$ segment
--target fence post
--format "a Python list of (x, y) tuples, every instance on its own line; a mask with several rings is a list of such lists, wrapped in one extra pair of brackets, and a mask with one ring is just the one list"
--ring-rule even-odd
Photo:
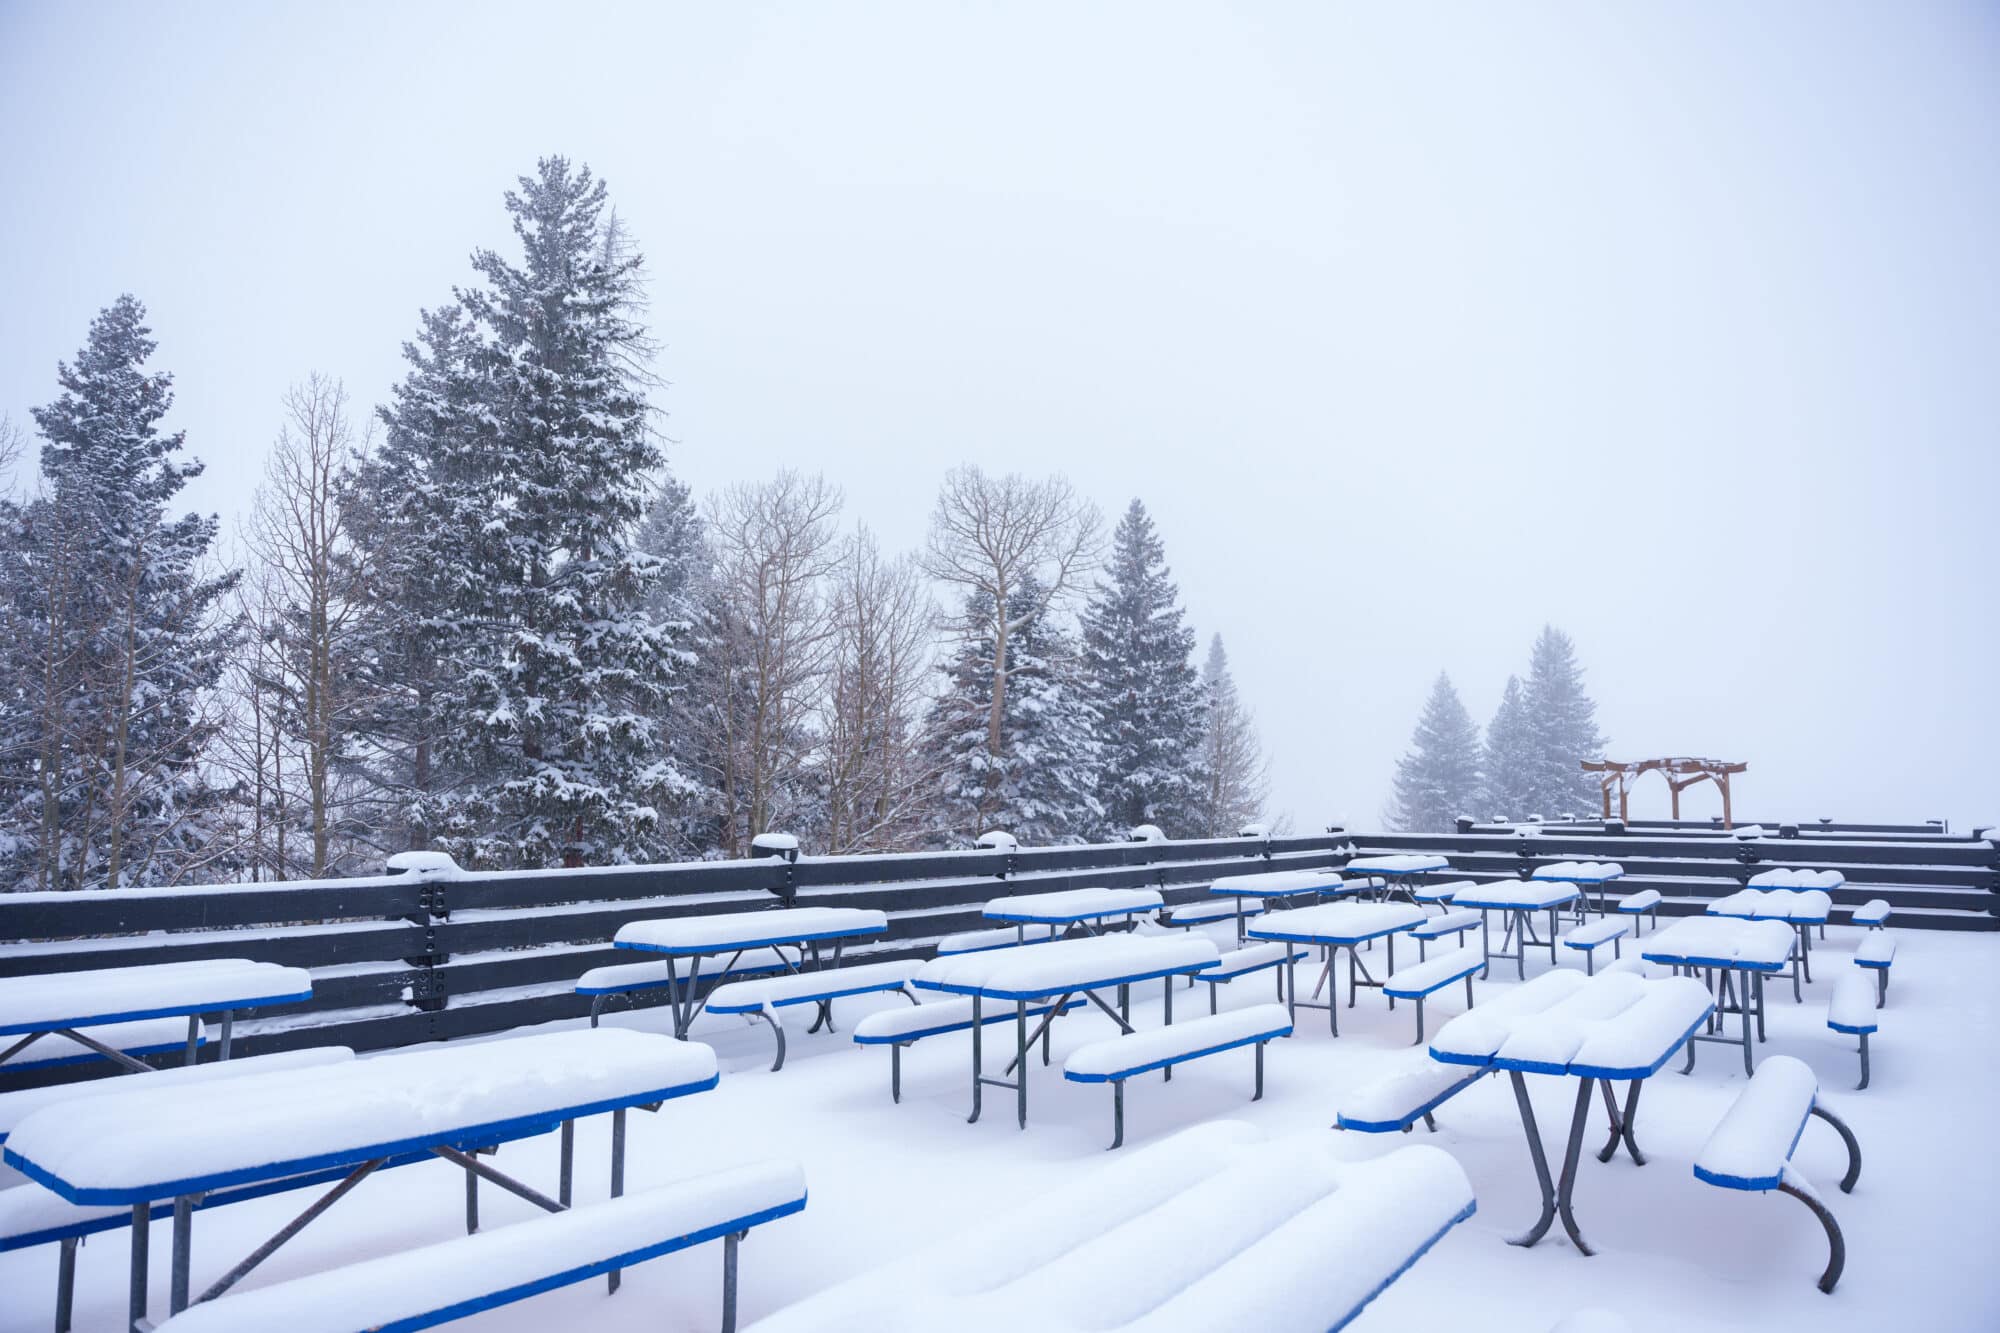
[(765, 856), (782, 858), (785, 864), (784, 879), (781, 885), (767, 889), (779, 897), (783, 908), (795, 907), (797, 887), (795, 866), (799, 855), (798, 838), (794, 835), (766, 831), (753, 837), (751, 845), (754, 852)]
[(997, 879), (1006, 880), (1015, 869), (1018, 846), (1018, 839), (1010, 833), (995, 829), (979, 835), (975, 841), (974, 848), (1004, 852), (1004, 858)]
[(450, 908), (445, 887), (463, 873), (449, 855), (432, 850), (397, 853), (386, 860), (386, 872), (391, 875), (413, 875), (418, 881), (418, 912), (407, 919), (425, 929), (424, 953), (403, 960), (415, 968), (406, 1002), (420, 1012), (432, 1013), (445, 1009), (448, 999), (439, 969), (450, 957), (438, 948), (437, 924), (449, 918)]

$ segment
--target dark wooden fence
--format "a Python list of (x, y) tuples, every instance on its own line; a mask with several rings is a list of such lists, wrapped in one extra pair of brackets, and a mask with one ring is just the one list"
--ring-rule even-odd
[(1849, 905), (1880, 895), (1895, 904), (1897, 927), (2000, 929), (2000, 855), (1992, 842), (1923, 826), (1847, 826), (1748, 841), (1700, 827), (1592, 824), (1547, 824), (1534, 831), (1470, 824), (1444, 835), (1329, 832), (1324, 835), (784, 860), (780, 857), (607, 869), (455, 874), (420, 871), (321, 882), (0, 896), (0, 976), (213, 957), (246, 957), (310, 968), (315, 979), (313, 1000), (239, 1024), (238, 1046), (248, 1053), (330, 1042), (371, 1049), (484, 1033), (584, 1014), (572, 984), (586, 967), (634, 958), (607, 943), (620, 925), (643, 918), (766, 908), (784, 902), (881, 908), (892, 918), (889, 933), (859, 952), (877, 960), (924, 953), (944, 934), (981, 926), (980, 905), (997, 896), (1094, 885), (1160, 888), (1171, 903), (1195, 899), (1216, 876), (1276, 868), (1344, 865), (1351, 856), (1417, 850), (1447, 855), (1455, 878), (1517, 878), (1549, 858), (1615, 859), (1628, 871), (1621, 889), (1660, 888), (1669, 914), (1691, 912), (1772, 865), (1837, 868), (1849, 881), (1835, 899)]

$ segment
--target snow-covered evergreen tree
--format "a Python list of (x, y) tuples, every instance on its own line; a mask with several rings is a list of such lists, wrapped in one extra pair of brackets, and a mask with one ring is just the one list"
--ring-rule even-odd
[(657, 560), (659, 574), (646, 600), (646, 610), (676, 644), (681, 679), (659, 720), (665, 751), (690, 784), (662, 813), (660, 836), (663, 856), (674, 860), (713, 855), (723, 839), (717, 785), (727, 765), (716, 739), (723, 733), (714, 721), (724, 713), (727, 678), (712, 654), (723, 612), (702, 517), (686, 482), (670, 474), (661, 479), (634, 540), (636, 547)]
[(1199, 767), (1203, 788), (1196, 806), (1196, 822), (1189, 836), (1231, 837), (1262, 814), (1269, 789), (1268, 764), (1250, 712), (1241, 703), (1220, 634), (1212, 636), (1201, 679), (1204, 709), (1203, 741)]
[(550, 156), (505, 199), (523, 255), (519, 263), (487, 249), (473, 257), (484, 284), (460, 298), (483, 334), (477, 365), (493, 436), (489, 466), (500, 500), (483, 522), (494, 560), (480, 600), (499, 627), (465, 677), (468, 708), (448, 737), (475, 777), (454, 799), (453, 827), (443, 842), (474, 865), (532, 866), (643, 861), (656, 845), (661, 808), (693, 788), (667, 755), (659, 719), (682, 659), (671, 631), (647, 614), (645, 604), (660, 568), (630, 541), (646, 499), (646, 477), (663, 462), (651, 432), (642, 361), (648, 343), (634, 315), (642, 297), (642, 260), (605, 223), (606, 187), (585, 168)]
[(1534, 807), (1535, 794), (1532, 778), (1534, 767), (1533, 735), (1519, 678), (1509, 675), (1499, 705), (1487, 728), (1483, 753), (1483, 785), (1476, 817), (1520, 820), (1541, 812)]
[(236, 580), (207, 568), (217, 524), (212, 516), (168, 514), (169, 506), (202, 464), (181, 457), (184, 435), (160, 429), (173, 400), (171, 375), (145, 368), (156, 347), (141, 303), (127, 294), (99, 313), (75, 362), (59, 365), (60, 396), (33, 414), (45, 442), (41, 454), (42, 494), (22, 505), (8, 504), (0, 549), (0, 577), (13, 604), (4, 666), (10, 769), (21, 776), (6, 792), (6, 878), (14, 887), (65, 888), (159, 884), (228, 871), (227, 793), (210, 781), (203, 760), (220, 727), (209, 697), (239, 633), (218, 604)]
[[(947, 685), (930, 710), (929, 729), (938, 752), (936, 766), (942, 774), (941, 829), (950, 845), (965, 846), (983, 832), (996, 829), (1012, 833), (1024, 846), (1087, 841), (1103, 826), (1103, 812), (1098, 800), (1097, 719), (1083, 689), (1076, 640), (1043, 612), (1019, 619), (1010, 612), (1010, 686), (1003, 705), (1001, 754), (994, 755), (988, 745), (994, 651), (992, 640), (967, 632), (942, 667)], [(962, 625), (983, 627), (1002, 622), (982, 593), (969, 596)], [(1021, 606), (1041, 607), (1048, 599), (1032, 577), (1020, 589)]]
[(1605, 740), (1596, 727), (1594, 704), (1584, 689), (1582, 672), (1569, 636), (1552, 626), (1545, 626), (1534, 647), (1523, 699), (1533, 739), (1528, 793), (1537, 813), (1549, 818), (1567, 815), (1592, 816), (1600, 811), (1600, 789), (1596, 778), (1580, 769), (1581, 761), (1602, 757)]
[(500, 563), (496, 532), (488, 523), (501, 504), (500, 478), (493, 466), (495, 419), (480, 362), (483, 354), (478, 328), (457, 301), (423, 313), (418, 337), (403, 348), (408, 371), (378, 415), (385, 429), (379, 447), (350, 471), (342, 488), (343, 520), (351, 538), (352, 581), (362, 592), (353, 637), (357, 694), (343, 765), (369, 795), (361, 804), (373, 838), (384, 853), (425, 848), (449, 829), (455, 792), (474, 775), (461, 749), (449, 744), (449, 733), (469, 713), (465, 673), (490, 650), (498, 612), (489, 589)]
[(1409, 751), (1398, 761), (1391, 807), (1385, 814), (1393, 829), (1415, 832), (1449, 832), (1457, 816), (1471, 812), (1480, 793), (1480, 738), (1478, 728), (1464, 707), (1447, 674), (1440, 672), (1419, 718)]
[(1189, 836), (1200, 822), (1203, 696), (1192, 658), (1196, 638), (1185, 619), (1156, 528), (1140, 500), (1134, 499), (1116, 527), (1105, 574), (1081, 615), (1085, 689), (1098, 718), (1099, 802), (1104, 811), (1106, 836), (1121, 837), (1135, 824), (1158, 824), (1171, 835)]

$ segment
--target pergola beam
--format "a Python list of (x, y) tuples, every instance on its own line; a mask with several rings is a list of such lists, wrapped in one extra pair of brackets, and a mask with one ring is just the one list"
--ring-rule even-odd
[(1605, 774), (1601, 781), (1603, 812), (1605, 819), (1611, 818), (1613, 789), (1618, 793), (1618, 815), (1621, 820), (1629, 819), (1629, 789), (1631, 783), (1648, 772), (1659, 772), (1669, 786), (1673, 819), (1680, 817), (1680, 795), (1683, 790), (1704, 781), (1714, 781), (1722, 795), (1724, 829), (1733, 828), (1730, 776), (1747, 770), (1747, 763), (1680, 756), (1635, 761), (1581, 760), (1583, 771)]

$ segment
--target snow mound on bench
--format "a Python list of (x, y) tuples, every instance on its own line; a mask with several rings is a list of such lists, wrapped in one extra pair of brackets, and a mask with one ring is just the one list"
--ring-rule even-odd
[(1217, 1120), (1169, 1137), (991, 1221), (772, 1315), (754, 1326), (753, 1333), (1137, 1333), (1182, 1333), (1186, 1330), (1258, 1329), (1260, 1333), (1323, 1333), (1340, 1328), (1474, 1205), (1470, 1182), (1452, 1157), (1430, 1146), (1407, 1147), (1366, 1162), (1340, 1162), (1329, 1130), (1266, 1140), (1248, 1124)]
[(1090, 1043), (1076, 1049), (1065, 1062), (1065, 1075), (1077, 1081), (1102, 1081), (1179, 1057), (1290, 1033), (1293, 1023), (1285, 1007), (1279, 1004), (1258, 1005)]
[(1739, 1097), (1726, 1112), (1695, 1159), (1694, 1174), (1702, 1180), (1725, 1187), (1758, 1191), (1776, 1188), (1817, 1096), (1817, 1080), (1810, 1068), (1796, 1058), (1781, 1056), (1766, 1056)]

